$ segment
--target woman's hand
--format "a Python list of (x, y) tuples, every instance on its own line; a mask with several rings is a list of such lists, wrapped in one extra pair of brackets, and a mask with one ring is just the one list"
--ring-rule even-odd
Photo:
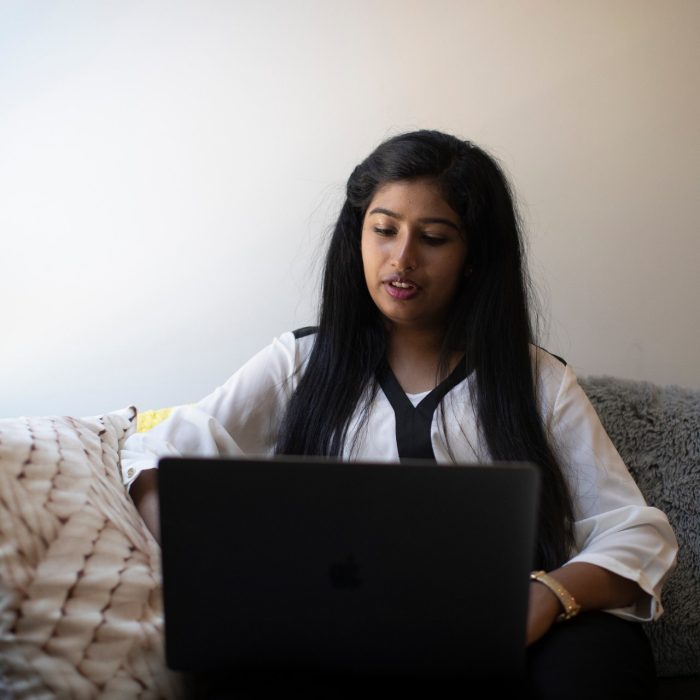
[(529, 591), (529, 601), (526, 642), (528, 646), (536, 641), (546, 634), (554, 623), (557, 617), (563, 610), (560, 602), (553, 592), (543, 585), (535, 581), (531, 581)]

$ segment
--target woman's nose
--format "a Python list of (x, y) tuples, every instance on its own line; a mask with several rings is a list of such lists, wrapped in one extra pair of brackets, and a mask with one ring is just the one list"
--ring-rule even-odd
[(392, 264), (399, 272), (409, 270), (415, 270), (417, 263), (417, 258), (414, 241), (412, 236), (408, 235), (406, 236), (398, 236), (395, 240), (395, 244), (392, 257)]

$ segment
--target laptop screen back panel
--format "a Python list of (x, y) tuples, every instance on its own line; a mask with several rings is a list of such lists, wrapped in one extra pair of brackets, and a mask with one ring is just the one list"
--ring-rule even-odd
[(527, 465), (464, 466), (357, 464), (286, 460), (165, 460), (159, 472), (167, 664), (172, 668), (191, 672), (236, 667), (363, 675), (470, 676), (523, 671), (528, 578), (532, 563), (537, 478), (535, 470)]

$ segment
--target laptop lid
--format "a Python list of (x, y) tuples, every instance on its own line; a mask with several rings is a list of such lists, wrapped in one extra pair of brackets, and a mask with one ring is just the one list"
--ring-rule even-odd
[(440, 465), (416, 460), (399, 464), (342, 462), (319, 458), (167, 458), (160, 459), (159, 484), (166, 661), (170, 668), (194, 673), (227, 669), (368, 677), (518, 677), (524, 672), (528, 577), (533, 561), (538, 474), (532, 465), (521, 463), (478, 465)]

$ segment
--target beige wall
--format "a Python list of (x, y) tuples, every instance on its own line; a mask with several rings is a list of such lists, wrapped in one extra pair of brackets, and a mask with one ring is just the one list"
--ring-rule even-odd
[(275, 334), (312, 321), (319, 251), (351, 168), (387, 135), (417, 127), (443, 128), (475, 141), (499, 157), (513, 179), (529, 238), (532, 273), (545, 300), (546, 347), (565, 356), (580, 374), (606, 374), (700, 387), (697, 266), (700, 259), (698, 41), (700, 3), (693, 1), (527, 1), (343, 0), (339, 2), (35, 3), (16, 1), (0, 5), (0, 301), (4, 323), (0, 370), (0, 415), (51, 413), (92, 414), (134, 403), (144, 409), (197, 399), (218, 384)]

